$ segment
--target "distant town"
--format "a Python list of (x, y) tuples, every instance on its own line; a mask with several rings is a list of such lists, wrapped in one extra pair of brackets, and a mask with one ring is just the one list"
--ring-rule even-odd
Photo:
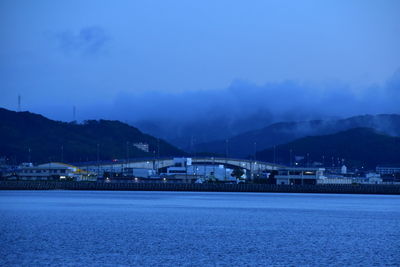
[[(7, 159), (3, 157), (0, 161), (0, 179), (4, 181), (65, 181), (115, 183), (224, 183), (229, 184), (250, 183), (288, 185), (344, 184), (400, 184), (400, 166), (392, 165), (380, 165), (373, 169), (350, 169), (344, 164), (326, 166), (319, 162), (314, 162), (310, 164), (305, 163), (304, 159), (298, 158), (289, 166), (254, 160), (216, 157), (181, 157), (159, 158), (129, 159), (116, 159), (109, 161), (81, 162), (71, 164), (60, 162), (51, 162), (35, 165), (29, 162), (13, 165), (7, 164)], [(134, 144), (141, 149), (148, 149), (148, 145), (144, 143)]]
[[(217, 141), (196, 149), (185, 149), (179, 148), (158, 137), (146, 134), (134, 127), (120, 121), (98, 120), (90, 120), (82, 123), (53, 121), (37, 114), (0, 109), (1, 120), (0, 157), (0, 179), (4, 181), (86, 181), (100, 183), (122, 183), (247, 184), (303, 185), (334, 184), (400, 184), (400, 136), (400, 128), (392, 127), (400, 124), (400, 115), (386, 115), (353, 117), (346, 121), (333, 122), (338, 132), (328, 135), (316, 135), (293, 140), (292, 136), (297, 131), (285, 124), (272, 124), (256, 135), (253, 131), (247, 136)], [(393, 131), (393, 136), (379, 131)], [(378, 128), (386, 120), (386, 128)], [(268, 145), (269, 140), (276, 140)], [(346, 124), (351, 121), (351, 127)], [(382, 123), (376, 124), (377, 119)], [(364, 128), (369, 125), (373, 128)]]

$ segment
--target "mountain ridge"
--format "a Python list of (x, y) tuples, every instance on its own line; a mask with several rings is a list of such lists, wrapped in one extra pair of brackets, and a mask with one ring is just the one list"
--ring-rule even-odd
[(374, 168), (378, 165), (383, 164), (400, 164), (400, 137), (391, 136), (371, 128), (359, 127), (332, 134), (316, 136), (309, 136), (298, 139), (291, 142), (266, 149), (256, 153), (257, 159), (287, 164), (293, 161), (295, 156), (303, 156), (306, 164), (310, 164), (315, 161), (321, 163), (326, 166), (336, 165), (343, 162), (351, 167), (363, 168)]
[[(138, 129), (122, 122), (114, 120), (88, 120), (81, 124), (74, 122), (68, 123), (49, 119), (41, 115), (25, 111), (21, 112), (11, 111), (0, 107), (0, 156), (5, 156), (11, 158), (16, 162), (28, 161), (30, 159), (35, 162), (44, 162), (53, 160), (71, 162), (76, 161), (97, 160), (97, 154), (99, 150), (99, 160), (109, 160), (117, 158), (136, 157), (173, 156), (185, 155), (186, 153), (169, 144), (165, 141), (143, 133)], [(149, 147), (149, 152), (143, 151), (132, 145), (138, 142), (148, 143)], [(99, 149), (97, 147), (99, 143)]]
[[(334, 133), (354, 128), (360, 127), (373, 128), (394, 136), (400, 136), (400, 115), (396, 114), (379, 114), (377, 115), (363, 115), (355, 116), (343, 119), (317, 120), (294, 122), (282, 122), (274, 123), (260, 129), (249, 131), (232, 137), (228, 139), (228, 152), (230, 156), (237, 157), (246, 157), (254, 155), (255, 151), (261, 150), (276, 145), (283, 144), (307, 136), (315, 136)], [(212, 142), (197, 144), (194, 149), (199, 152), (205, 152), (221, 154), (226, 154), (226, 140), (217, 140)]]

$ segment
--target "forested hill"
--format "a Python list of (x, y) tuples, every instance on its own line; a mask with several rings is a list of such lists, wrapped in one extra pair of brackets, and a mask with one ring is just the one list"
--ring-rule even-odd
[(302, 156), (310, 163), (315, 161), (320, 162), (325, 161), (326, 164), (330, 166), (333, 157), (335, 164), (339, 160), (344, 159), (345, 164), (352, 167), (364, 167), (373, 169), (380, 164), (400, 164), (400, 137), (393, 137), (369, 128), (356, 128), (328, 135), (304, 137), (291, 142), (264, 150), (257, 153), (257, 159), (273, 162), (274, 158), (276, 162), (286, 164), (290, 162), (290, 155), (295, 156)]
[[(331, 134), (355, 128), (371, 128), (393, 136), (400, 136), (400, 115), (396, 114), (382, 114), (378, 115), (366, 115), (356, 116), (344, 119), (334, 120), (322, 120), (274, 123), (262, 129), (250, 131), (229, 138), (229, 155), (233, 157), (246, 157), (254, 154), (255, 144), (257, 150), (263, 150), (275, 145), (284, 144), (306, 136), (315, 136)], [(213, 142), (198, 144), (195, 151), (202, 152), (210, 152), (224, 154), (226, 150), (226, 140), (218, 140)]]
[[(81, 124), (63, 122), (51, 120), (40, 115), (28, 112), (16, 112), (0, 108), (0, 157), (4, 156), (15, 162), (25, 162), (29, 160), (36, 163), (51, 161), (60, 161), (69, 162), (97, 160), (97, 151), (101, 160), (108, 160), (128, 157), (179, 156), (185, 155), (184, 152), (164, 141), (143, 133), (136, 128), (128, 125), (119, 121), (101, 120), (88, 120)], [(138, 143), (140, 142), (149, 144), (149, 153), (143, 151), (133, 146), (133, 143)]]

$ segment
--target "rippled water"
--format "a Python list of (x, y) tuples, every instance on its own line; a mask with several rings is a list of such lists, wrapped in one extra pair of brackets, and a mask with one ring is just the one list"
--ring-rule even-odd
[(0, 266), (30, 266), (34, 265), (71, 266), (250, 266), (258, 265), (289, 266), (400, 266), (400, 196), (350, 195), (286, 194), (171, 192), (93, 192), (71, 191), (0, 191)]

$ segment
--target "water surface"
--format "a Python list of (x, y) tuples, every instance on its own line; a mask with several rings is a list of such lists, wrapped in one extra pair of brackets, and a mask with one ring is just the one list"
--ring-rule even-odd
[(66, 266), (258, 266), (400, 266), (400, 196), (360, 195), (302, 194), (163, 192), (17, 191), (0, 191), (0, 266), (28, 266), (41, 265)]

